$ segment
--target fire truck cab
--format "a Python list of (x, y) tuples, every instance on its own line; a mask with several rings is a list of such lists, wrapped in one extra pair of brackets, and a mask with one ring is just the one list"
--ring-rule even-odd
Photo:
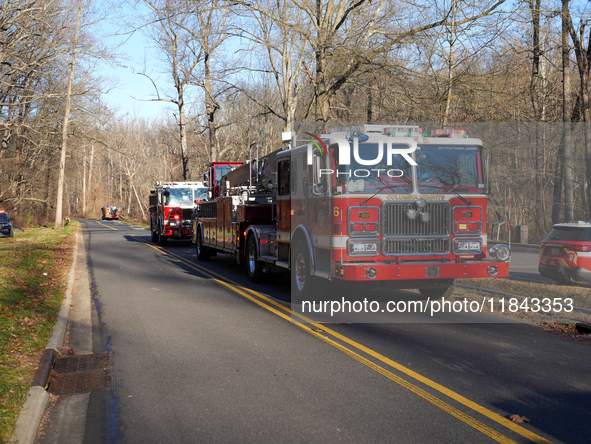
[(239, 263), (245, 263), (250, 280), (257, 282), (267, 272), (278, 269), (292, 270), (292, 293), (298, 296), (307, 293), (317, 278), (364, 282), (395, 288), (418, 288), (424, 296), (437, 297), (452, 294), (455, 278), (508, 277), (510, 253), (508, 247), (501, 245), (489, 251), (487, 247), (487, 164), (481, 141), (457, 130), (434, 130), (430, 137), (417, 126), (385, 125), (366, 125), (362, 127), (329, 130), (328, 134), (307, 137), (308, 143), (292, 149), (278, 151), (238, 168), (221, 178), (219, 197), (212, 201), (199, 204), (194, 221), (194, 236), (199, 260), (206, 260), (216, 252), (233, 253)]
[(208, 190), (202, 182), (157, 182), (155, 189), (150, 191), (149, 200), (150, 225), (152, 241), (162, 246), (166, 244), (168, 239), (181, 240), (192, 240), (193, 233), (191, 223), (191, 217), (196, 201), (207, 200)]
[(208, 199), (216, 199), (219, 195), (221, 178), (234, 169), (244, 164), (241, 162), (211, 162), (208, 166), (206, 171), (203, 176), (203, 182), (209, 191)]
[(118, 208), (115, 206), (105, 206), (101, 208), (102, 214), (102, 220), (113, 220), (113, 219), (117, 220), (119, 219), (119, 215)]

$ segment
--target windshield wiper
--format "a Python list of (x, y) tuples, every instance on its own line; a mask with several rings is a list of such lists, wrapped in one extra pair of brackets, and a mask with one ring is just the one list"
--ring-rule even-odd
[[(374, 194), (359, 204), (360, 206), (365, 204), (366, 203), (374, 197), (380, 192), (388, 188), (395, 192), (396, 192), (395, 187), (404, 187), (404, 185), (392, 184), (393, 185), (388, 185), (378, 188)], [(411, 182), (405, 177), (401, 176), (402, 179), (408, 184), (412, 186), (412, 182)]]
[(366, 203), (374, 197), (380, 192), (386, 189), (390, 188), (392, 191), (396, 192), (394, 188), (395, 187), (400, 185), (388, 185), (386, 186), (385, 186), (378, 188), (374, 194), (359, 204), (360, 206), (365, 204)]
[(457, 197), (462, 200), (462, 202), (466, 204), (467, 205), (472, 205), (472, 202), (467, 199), (459, 194), (453, 190), (450, 191)]

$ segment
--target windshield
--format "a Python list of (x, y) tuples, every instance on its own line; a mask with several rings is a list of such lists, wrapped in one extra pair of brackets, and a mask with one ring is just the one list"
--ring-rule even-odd
[[(359, 158), (363, 161), (377, 160), (377, 163), (370, 165), (362, 165), (356, 159), (351, 145), (350, 165), (340, 165), (337, 145), (331, 145), (331, 154), (335, 172), (333, 176), (333, 189), (340, 187), (342, 192), (355, 193), (393, 193), (408, 194), (412, 191), (410, 174), (411, 170), (410, 164), (400, 155), (392, 156), (391, 165), (387, 164), (387, 156), (383, 152), (382, 160), (378, 159), (380, 153), (377, 144), (359, 144)], [(399, 148), (408, 148), (406, 145)]]
[(229, 172), (236, 168), (239, 165), (216, 165), (215, 168), (215, 181), (217, 182), (221, 181), (221, 178)]
[(457, 193), (466, 192), (485, 192), (480, 159), (480, 148), (476, 146), (460, 146), (446, 145), (438, 146), (420, 145), (415, 152), (415, 157), (417, 164), (417, 184), (419, 193), (443, 193), (453, 191)]
[(6, 213), (0, 213), (0, 221), (7, 221), (8, 219), (8, 217)]
[(208, 187), (198, 187), (196, 188), (188, 187), (186, 188), (173, 188), (169, 189), (169, 195), (167, 199), (169, 205), (178, 206), (185, 206), (192, 205), (195, 200), (207, 200), (208, 196)]
[(208, 196), (208, 188), (206, 187), (202, 187), (194, 189), (194, 200), (198, 200), (202, 201), (203, 200), (207, 200)]
[(169, 205), (175, 205), (173, 206), (182, 205), (192, 205), (194, 200), (193, 195), (193, 188), (169, 188), (169, 194), (168, 199)]

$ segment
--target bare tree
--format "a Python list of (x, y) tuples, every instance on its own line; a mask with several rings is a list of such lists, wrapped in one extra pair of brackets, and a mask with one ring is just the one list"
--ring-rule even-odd
[(63, 227), (62, 212), (65, 169), (68, 134), (68, 126), (70, 115), (72, 88), (76, 65), (76, 58), (78, 50), (78, 39), (80, 28), (80, 23), (84, 5), (84, 0), (79, 0), (76, 19), (72, 49), (72, 56), (68, 81), (67, 86), (66, 99), (63, 124), (62, 129), (62, 138), (61, 153), (59, 171), (59, 177), (57, 191), (56, 216), (55, 219), (55, 230)]
[[(257, 0), (245, 9), (246, 14), (240, 35), (244, 39), (250, 44), (254, 44), (254, 48), (250, 49), (255, 60), (254, 66), (241, 66), (241, 68), (260, 73), (264, 76), (269, 75), (274, 83), (280, 99), (280, 110), (268, 101), (262, 101), (256, 96), (245, 89), (241, 90), (261, 106), (263, 114), (269, 113), (274, 115), (283, 121), (283, 132), (293, 131), (293, 125), (300, 100), (300, 94), (304, 86), (303, 66), (309, 50), (306, 35), (310, 34), (312, 22), (303, 20), (305, 12), (290, 0), (280, 0), (273, 3), (276, 20), (269, 16), (270, 3), (265, 0)], [(259, 61), (259, 54), (264, 62)]]
[[(570, 57), (569, 26), (570, 13), (569, 10), (569, 0), (562, 0), (562, 10), (561, 14), (562, 28), (561, 36), (562, 54), (563, 92), (563, 137), (562, 160), (562, 167), (564, 171), (564, 183), (565, 197), (564, 201), (565, 207), (565, 218), (567, 222), (574, 220), (573, 199), (573, 174), (571, 160), (572, 143), (571, 130), (571, 114)], [(555, 200), (560, 201), (560, 199), (555, 194)], [(558, 220), (552, 222), (558, 222)]]

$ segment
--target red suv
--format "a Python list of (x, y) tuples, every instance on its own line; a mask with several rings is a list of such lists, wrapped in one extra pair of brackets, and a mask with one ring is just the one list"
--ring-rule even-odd
[(568, 223), (555, 224), (550, 232), (541, 243), (540, 260), (538, 268), (541, 275), (555, 280), (562, 283), (570, 283), (591, 284), (591, 223), (581, 221)]

